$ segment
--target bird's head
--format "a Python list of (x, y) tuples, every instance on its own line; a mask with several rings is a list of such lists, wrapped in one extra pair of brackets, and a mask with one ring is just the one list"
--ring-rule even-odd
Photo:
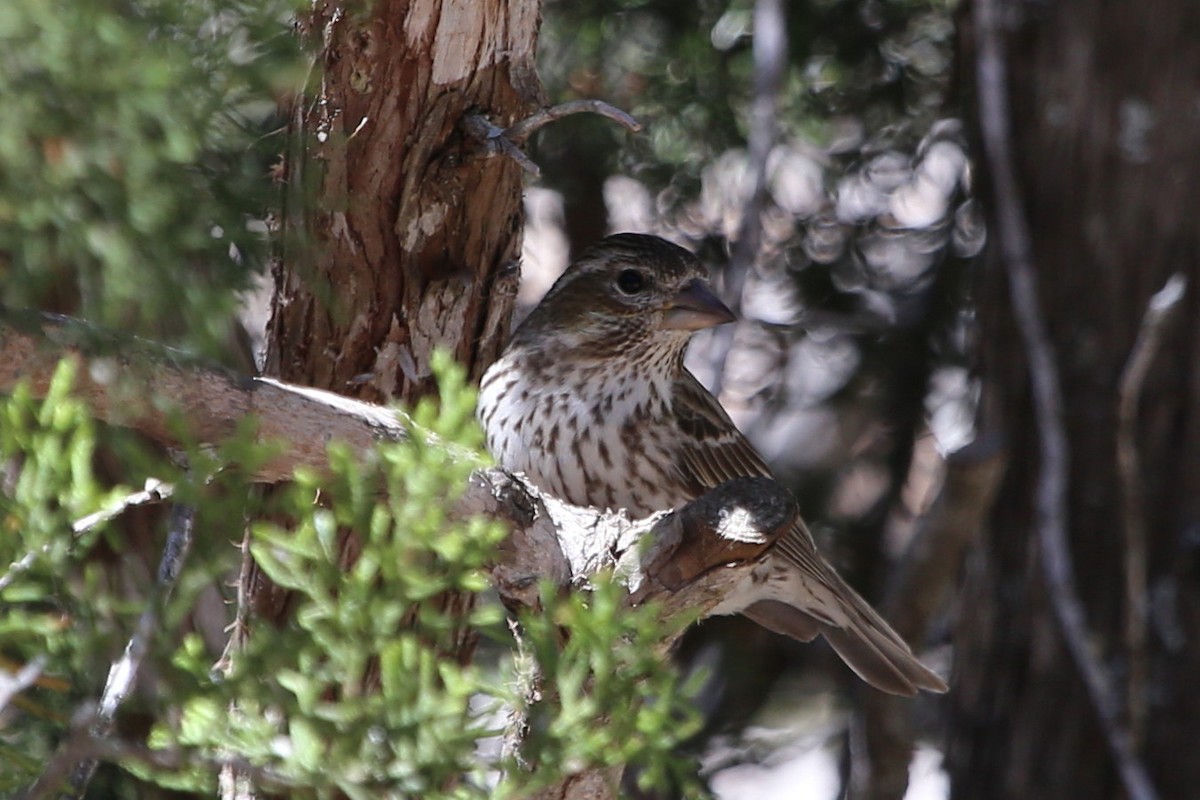
[(514, 344), (568, 351), (576, 358), (601, 360), (619, 356), (637, 355), (641, 352), (681, 354), (692, 332), (733, 321), (735, 316), (715, 295), (707, 282), (707, 270), (692, 253), (657, 236), (624, 233), (610, 236), (591, 246), (566, 270), (514, 335)]

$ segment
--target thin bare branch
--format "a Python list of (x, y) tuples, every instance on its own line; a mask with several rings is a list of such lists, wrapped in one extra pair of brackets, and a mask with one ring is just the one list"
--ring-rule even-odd
[[(156, 591), (141, 615), (122, 656), (110, 669), (107, 681), (90, 728), (90, 737), (95, 740), (102, 740), (111, 734), (117, 711), (133, 689), (159, 623), (160, 612), (173, 591), (191, 546), (195, 512), (192, 506), (177, 504), (172, 507), (168, 525), (168, 534), (159, 566)], [(86, 756), (72, 766), (69, 781), (59, 797), (82, 798), (99, 762), (99, 757)]]
[(582, 113), (594, 113), (616, 122), (632, 132), (640, 132), (643, 125), (628, 113), (605, 102), (594, 99), (582, 99), (567, 102), (541, 110), (503, 131), (504, 138), (520, 147), (536, 132), (550, 123), (571, 115)]
[(788, 46), (785, 8), (783, 0), (755, 0), (753, 22), (754, 93), (748, 142), (750, 169), (753, 182), (742, 216), (737, 240), (732, 248), (731, 267), (743, 273), (754, 265), (761, 248), (762, 228), (761, 217), (767, 194), (769, 157), (778, 137), (778, 98), (786, 72)]
[(1000, 252), (1008, 274), (1014, 315), (1027, 354), (1039, 444), (1040, 470), (1035, 501), (1038, 539), (1047, 591), (1067, 647), (1081, 675), (1129, 800), (1151, 800), (1158, 797), (1143, 764), (1137, 757), (1129, 731), (1122, 723), (1111, 679), (1090, 650), (1088, 628), (1083, 606), (1077, 593), (1067, 537), (1068, 525), (1067, 487), (1070, 453), (1063, 420), (1063, 406), (1058, 371), (1038, 301), (1031, 235), (1017, 178), (1008, 111), (1008, 68), (1003, 36), (1004, 0), (975, 0), (972, 11), (977, 35), (976, 75), (981, 132), (993, 182)]
[[(171, 486), (151, 477), (146, 482), (144, 489), (126, 496), (112, 506), (81, 518), (72, 525), (73, 533), (79, 535), (102, 523), (113, 519), (132, 507), (160, 502), (169, 497), (173, 490)], [(12, 563), (0, 578), (0, 592), (12, 584), (18, 576), (29, 569), (36, 561), (38, 557), (49, 550), (49, 545), (27, 552), (17, 561)]]
[(103, 509), (81, 518), (72, 524), (72, 530), (77, 535), (84, 533), (97, 525), (111, 520), (119, 516), (129, 509), (135, 507), (160, 503), (170, 498), (174, 490), (173, 486), (155, 478), (148, 478), (145, 482), (143, 489), (125, 496), (108, 508)]
[(14, 698), (37, 681), (44, 668), (46, 660), (44, 656), (39, 656), (23, 666), (14, 674), (0, 666), (0, 712), (3, 712)]
[(572, 101), (541, 110), (506, 129), (498, 127), (480, 113), (467, 114), (461, 121), (461, 129), (481, 144), (487, 155), (501, 155), (511, 158), (527, 172), (536, 177), (540, 175), (540, 167), (527, 156), (521, 148), (533, 134), (550, 123), (568, 116), (581, 113), (594, 113), (614, 121), (633, 132), (642, 130), (641, 124), (629, 114), (603, 101), (590, 99)]
[(35, 562), (38, 557), (48, 549), (48, 545), (35, 550), (28, 551), (19, 559), (11, 564), (4, 574), (0, 576), (0, 591), (2, 591), (14, 582), (19, 576), (30, 568)]
[(72, 790), (69, 783), (72, 778), (72, 766), (88, 756), (84, 749), (87, 737), (86, 729), (94, 717), (94, 708), (88, 707), (77, 712), (71, 724), (71, 734), (66, 741), (62, 743), (33, 784), (22, 793), (18, 793), (17, 800), (41, 800), (54, 794), (57, 800), (74, 797), (78, 794)]
[(1148, 660), (1146, 650), (1147, 624), (1147, 567), (1144, 504), (1137, 440), (1137, 418), (1142, 386), (1165, 332), (1184, 296), (1188, 280), (1182, 273), (1175, 273), (1151, 299), (1142, 321), (1138, 336), (1121, 376), (1118, 394), (1118, 421), (1116, 437), (1116, 460), (1122, 499), (1125, 550), (1125, 644), (1129, 665), (1126, 693), (1126, 706), (1131, 735), (1135, 748), (1141, 745), (1145, 729), (1148, 674)]

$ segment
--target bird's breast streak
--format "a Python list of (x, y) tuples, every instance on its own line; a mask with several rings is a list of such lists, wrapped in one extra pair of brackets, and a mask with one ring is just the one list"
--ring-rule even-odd
[(505, 469), (523, 473), (542, 490), (574, 504), (626, 510), (631, 516), (640, 517), (679, 505), (690, 498), (682, 495), (675, 477), (663, 472), (661, 465), (674, 463), (671, 441), (679, 435), (677, 427), (669, 424), (669, 384), (660, 385), (633, 377), (591, 374), (576, 384), (546, 379), (546, 375), (511, 375), (505, 379), (486, 381), (479, 396), (491, 451)]
[[(534, 467), (549, 491), (559, 490), (563, 498), (575, 504), (627, 510), (632, 516), (639, 517), (675, 505), (663, 490), (668, 481), (652, 465), (671, 462), (659, 435), (647, 435), (646, 431), (661, 432), (661, 428), (644, 424), (628, 425), (632, 417), (648, 412), (649, 399), (619, 388), (615, 391), (606, 391), (600, 387), (587, 387), (590, 391), (574, 393), (567, 408), (570, 418), (584, 421), (569, 427), (569, 435), (560, 437), (553, 447), (543, 451), (543, 462)], [(553, 486), (555, 473), (561, 478), (561, 485)]]

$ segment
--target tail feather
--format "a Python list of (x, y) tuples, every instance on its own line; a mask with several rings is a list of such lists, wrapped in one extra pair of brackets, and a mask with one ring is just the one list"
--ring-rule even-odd
[(889, 642), (881, 642), (874, 631), (851, 630), (824, 626), (822, 634), (847, 665), (862, 679), (876, 688), (892, 694), (912, 696), (922, 689), (937, 693), (945, 693), (949, 687), (940, 677), (926, 667), (909, 650), (897, 651)]
[(810, 641), (820, 632), (847, 665), (866, 682), (883, 691), (897, 695), (912, 696), (922, 689), (939, 693), (947, 691), (947, 684), (935, 673), (919, 661), (899, 635), (852, 589), (831, 572), (826, 579), (831, 579), (827, 599), (834, 602), (836, 609), (821, 608), (819, 615), (777, 599), (760, 600), (747, 607), (742, 613), (766, 628), (801, 641)]

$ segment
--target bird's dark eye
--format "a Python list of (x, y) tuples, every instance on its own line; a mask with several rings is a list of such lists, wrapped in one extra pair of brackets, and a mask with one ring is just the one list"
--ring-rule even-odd
[(630, 295), (636, 294), (644, 290), (647, 286), (649, 282), (647, 276), (643, 273), (635, 269), (625, 269), (618, 274), (616, 284), (619, 290), (625, 294)]

